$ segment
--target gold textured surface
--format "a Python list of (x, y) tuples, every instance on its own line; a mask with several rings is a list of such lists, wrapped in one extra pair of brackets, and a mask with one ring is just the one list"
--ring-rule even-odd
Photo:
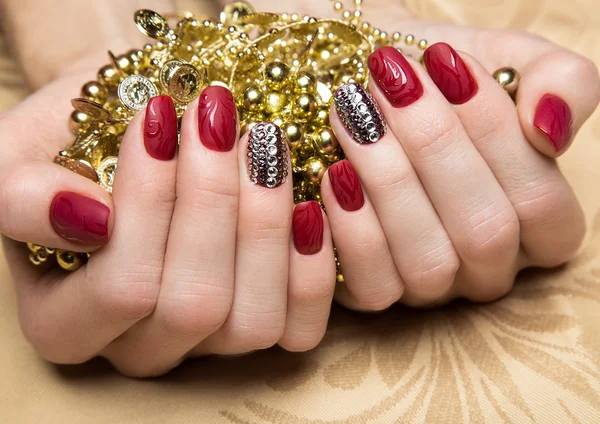
[[(19, 331), (12, 285), (2, 258), (0, 262), (0, 423), (116, 423), (362, 423), (425, 422), (429, 423), (494, 422), (600, 423), (600, 192), (597, 187), (600, 180), (600, 116), (598, 112), (581, 131), (576, 142), (560, 163), (584, 205), (590, 231), (585, 249), (576, 261), (561, 270), (525, 273), (510, 296), (489, 306), (458, 303), (436, 311), (413, 311), (398, 307), (382, 315), (364, 316), (335, 308), (325, 340), (317, 350), (306, 354), (290, 354), (277, 349), (237, 358), (208, 358), (187, 363), (163, 379), (143, 381), (120, 378), (103, 360), (76, 367), (56, 367), (39, 360)], [(600, 63), (600, 7), (596, 0), (504, 0), (409, 0), (409, 4), (421, 17), (490, 26), (528, 29), (573, 48)], [(27, 93), (0, 37), (0, 111), (8, 108)]]

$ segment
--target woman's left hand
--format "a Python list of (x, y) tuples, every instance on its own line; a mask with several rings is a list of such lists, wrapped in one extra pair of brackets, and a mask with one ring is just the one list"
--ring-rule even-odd
[[(515, 33), (512, 41), (533, 53), (525, 60), (507, 64), (523, 71), (516, 106), (483, 65), (469, 55), (442, 43), (429, 47), (424, 56), (426, 68), (389, 47), (374, 52), (369, 59), (371, 96), (353, 83), (336, 93), (336, 104), (331, 113), (331, 124), (348, 159), (332, 166), (322, 181), (322, 193), (346, 283), (337, 286), (336, 298), (344, 305), (359, 310), (381, 310), (398, 301), (411, 306), (433, 306), (460, 296), (475, 301), (491, 301), (509, 292), (519, 271), (531, 266), (555, 267), (569, 260), (577, 252), (586, 231), (581, 207), (553, 158), (566, 151), (575, 133), (594, 110), (600, 97), (600, 82), (593, 63), (542, 40)], [(389, 129), (383, 135), (385, 120)]]

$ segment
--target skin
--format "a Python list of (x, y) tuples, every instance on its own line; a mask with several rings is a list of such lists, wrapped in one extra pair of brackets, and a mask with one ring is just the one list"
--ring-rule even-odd
[[(80, 363), (99, 355), (108, 358), (122, 374), (140, 377), (161, 375), (189, 357), (211, 354), (239, 354), (276, 345), (295, 352), (314, 348), (324, 335), (332, 297), (349, 308), (368, 311), (382, 310), (396, 302), (414, 306), (438, 305), (460, 296), (477, 301), (492, 301), (508, 292), (518, 271), (529, 266), (554, 267), (572, 258), (586, 233), (580, 206), (553, 159), (568, 149), (568, 144), (557, 153), (532, 123), (536, 102), (549, 91), (567, 101), (574, 115), (574, 135), (594, 110), (600, 97), (600, 83), (595, 66), (587, 59), (533, 36), (515, 31), (493, 31), (413, 20), (403, 3), (373, 8), (367, 19), (381, 27), (413, 32), (433, 41), (444, 40), (460, 52), (480, 87), (477, 96), (461, 106), (449, 104), (420, 65), (411, 62), (426, 93), (410, 107), (394, 110), (373, 81), (369, 87), (391, 126), (386, 136), (374, 146), (359, 146), (350, 139), (332, 110), (332, 127), (362, 181), (366, 200), (360, 215), (347, 213), (338, 206), (326, 175), (321, 188), (326, 208), (323, 249), (313, 256), (299, 255), (291, 238), (292, 196), (291, 181), (272, 191), (251, 184), (246, 175), (244, 156), (247, 137), (242, 134), (231, 153), (217, 153), (204, 148), (197, 137), (197, 99), (183, 117), (181, 147), (174, 161), (154, 161), (143, 148), (143, 112), (133, 120), (123, 142), (119, 160), (119, 171), (112, 198), (94, 183), (51, 163), (56, 152), (72, 139), (64, 120), (70, 111), (68, 100), (105, 60), (94, 53), (90, 56), (79, 52), (125, 51), (143, 43), (130, 21), (133, 11), (142, 5), (101, 2), (95, 8), (97, 30), (68, 27), (62, 30), (102, 37), (76, 37), (67, 51), (56, 34), (52, 16), (73, 12), (80, 2), (64, 0), (59, 12), (48, 0), (4, 0), (1, 4), (14, 47), (31, 87), (42, 89), (0, 117), (0, 228), (14, 280), (23, 332), (43, 358), (56, 363)], [(20, 241), (34, 240), (66, 250), (93, 251), (97, 248), (72, 244), (57, 236), (46, 218), (53, 195), (60, 191), (79, 191), (111, 208), (109, 243), (94, 254), (86, 267), (72, 274), (31, 267)], [(522, 73), (517, 108), (489, 75), (500, 66), (513, 66)], [(320, 16), (330, 16), (330, 2), (287, 2), (284, 9)], [(334, 287), (333, 240), (341, 252), (346, 284)], [(34, 23), (49, 36), (42, 50), (26, 28)], [(143, 7), (164, 11), (172, 7), (168, 1), (143, 1)], [(280, 11), (276, 2), (254, 1), (257, 10)], [(508, 54), (501, 48), (508, 43), (515, 48)], [(401, 212), (403, 219), (385, 219)], [(75, 26), (84, 20), (68, 19)]]

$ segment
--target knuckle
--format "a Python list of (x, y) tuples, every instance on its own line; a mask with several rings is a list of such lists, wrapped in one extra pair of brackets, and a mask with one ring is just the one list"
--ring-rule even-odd
[(246, 351), (267, 349), (278, 343), (284, 333), (285, 327), (285, 318), (268, 319), (266, 316), (264, 321), (254, 321), (249, 323), (239, 324), (232, 329), (232, 337), (235, 342), (234, 344), (238, 346), (240, 351)]
[(441, 296), (449, 290), (455, 279), (460, 266), (460, 260), (457, 254), (451, 246), (444, 246), (443, 253), (429, 252), (417, 260), (418, 266), (418, 270), (407, 274), (404, 278), (407, 289), (419, 295), (427, 295), (427, 299), (433, 296)]
[(457, 248), (465, 261), (475, 263), (485, 263), (497, 260), (500, 254), (507, 257), (513, 257), (518, 253), (520, 238), (520, 225), (516, 213), (507, 209), (497, 209), (490, 212), (482, 211), (488, 215), (482, 219), (478, 219), (470, 224), (470, 228), (467, 232), (464, 239), (459, 242)]
[(439, 117), (425, 122), (426, 125), (420, 126), (411, 136), (414, 153), (424, 158), (435, 158), (439, 157), (441, 159), (447, 157), (453, 153), (456, 140), (460, 138), (460, 127), (456, 121), (443, 117)]
[(286, 214), (285, 218), (284, 216), (279, 217), (275, 216), (270, 217), (266, 216), (260, 217), (250, 222), (246, 228), (251, 239), (262, 240), (270, 240), (275, 241), (280, 240), (282, 243), (287, 244), (291, 226), (291, 217)]
[(115, 369), (125, 377), (134, 378), (150, 378), (162, 376), (170, 371), (179, 364), (168, 364), (148, 363), (144, 361), (140, 361), (130, 356), (124, 357), (112, 358), (107, 355), (105, 356)]
[[(225, 289), (219, 285), (195, 282), (188, 284), (176, 283), (180, 288), (177, 293), (165, 299), (164, 309), (161, 315), (161, 324), (166, 332), (180, 338), (187, 339), (207, 336), (218, 330), (225, 322), (230, 312), (233, 296), (232, 291)], [(182, 287), (190, 287), (186, 290)]]
[(327, 277), (308, 280), (301, 283), (290, 284), (288, 288), (288, 295), (293, 302), (301, 307), (313, 307), (326, 302), (330, 302), (335, 286), (335, 276), (328, 275)]
[(68, 365), (81, 364), (91, 359), (92, 355), (73, 348), (62, 342), (63, 338), (62, 331), (49, 324), (45, 324), (42, 322), (37, 322), (33, 325), (30, 320), (26, 320), (22, 318), (21, 323), (22, 331), (25, 337), (31, 344), (39, 356), (47, 361), (55, 364)]
[(286, 332), (278, 343), (282, 348), (290, 352), (305, 352), (316, 348), (323, 338), (325, 333), (325, 329), (317, 328), (319, 329), (306, 329), (304, 330), (296, 329), (292, 331), (286, 331)]
[(121, 272), (106, 276), (102, 283), (94, 285), (98, 288), (96, 295), (101, 306), (107, 313), (112, 314), (116, 317), (123, 320), (140, 320), (152, 314), (157, 304), (159, 289), (159, 285), (156, 276), (156, 270), (149, 270), (145, 271), (137, 271)]
[(586, 85), (586, 90), (588, 94), (597, 101), (600, 97), (600, 78), (596, 64), (591, 60), (583, 56), (570, 52), (564, 52), (560, 54), (563, 54), (567, 56), (561, 63), (565, 63), (570, 74), (574, 81), (585, 81)]

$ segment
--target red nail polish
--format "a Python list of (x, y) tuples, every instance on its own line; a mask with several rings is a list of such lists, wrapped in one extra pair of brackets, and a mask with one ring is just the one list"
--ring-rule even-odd
[(344, 210), (352, 212), (361, 209), (364, 204), (364, 196), (359, 178), (351, 164), (346, 160), (342, 160), (330, 166), (328, 174), (335, 195), (340, 205)]
[(110, 213), (110, 209), (102, 203), (90, 198), (71, 192), (60, 192), (54, 198), (51, 204), (49, 214), (50, 222), (56, 233), (65, 239), (75, 243), (90, 246), (98, 246), (105, 245), (108, 241), (108, 221)]
[(554, 147), (557, 152), (561, 150), (566, 145), (570, 139), (572, 134), (572, 113), (567, 103), (558, 96), (551, 94), (545, 94), (538, 103), (534, 118), (533, 125), (545, 134)]
[(371, 54), (368, 60), (368, 65), (371, 73), (378, 85), (385, 94), (388, 100), (394, 107), (399, 108), (407, 106), (418, 100), (423, 94), (423, 87), (412, 67), (406, 59), (397, 49), (388, 46), (380, 48)]
[(235, 105), (233, 96), (227, 88), (219, 86), (209, 86), (203, 90), (200, 96), (198, 112), (198, 123), (200, 139), (203, 144), (211, 150), (222, 152), (230, 151), (233, 147), (236, 139), (237, 129), (237, 118)]
[(144, 137), (144, 141), (147, 152), (153, 158), (166, 161), (174, 158), (177, 147), (178, 139), (177, 117), (174, 104), (172, 100), (169, 96), (159, 96), (151, 98), (147, 106), (145, 118)]
[(296, 205), (294, 210), (293, 221), (293, 231), (294, 243), (297, 251), (303, 255), (312, 255), (321, 251), (323, 243), (323, 217), (319, 203), (315, 201), (309, 201)]
[(428, 47), (424, 54), (424, 61), (429, 74), (436, 85), (449, 102), (456, 105), (465, 103), (473, 97), (478, 91), (478, 85), (465, 63), (455, 50), (449, 45), (445, 43), (438, 43)]

